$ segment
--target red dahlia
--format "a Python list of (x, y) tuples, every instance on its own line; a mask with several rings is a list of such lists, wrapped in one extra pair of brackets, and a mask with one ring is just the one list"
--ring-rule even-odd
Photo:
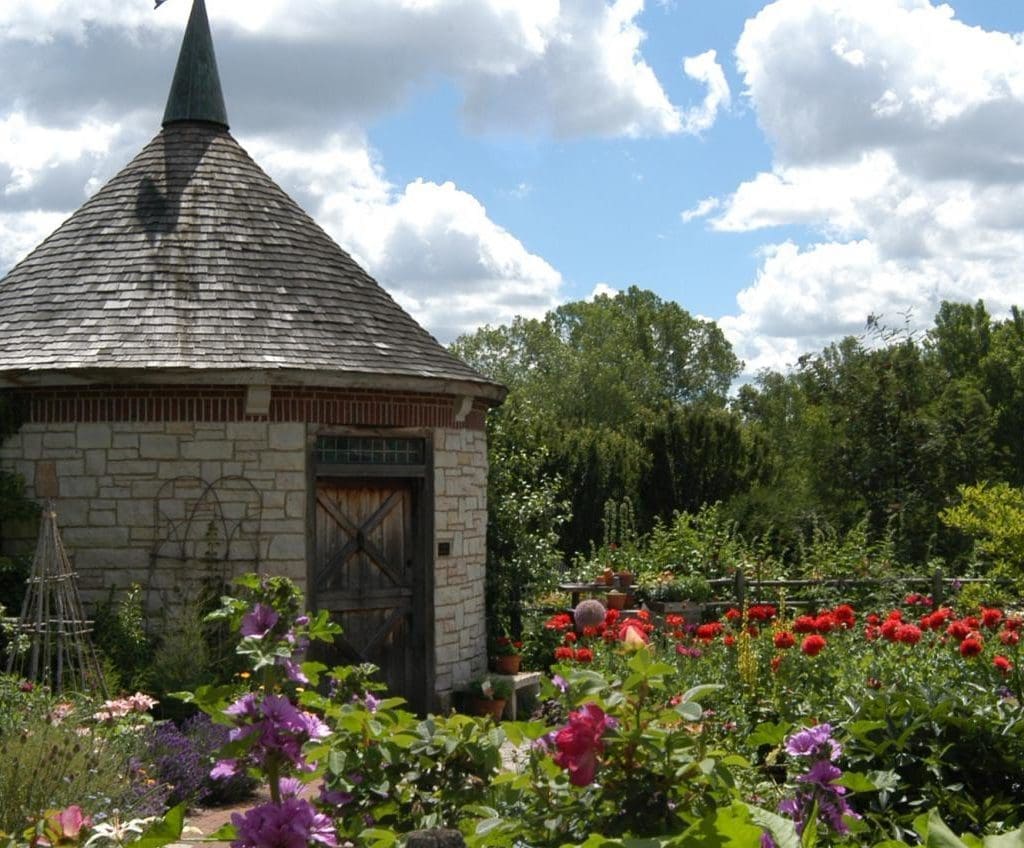
[(823, 636), (816, 634), (811, 634), (805, 637), (801, 645), (801, 649), (804, 654), (812, 657), (818, 655), (825, 647), (827, 643)]

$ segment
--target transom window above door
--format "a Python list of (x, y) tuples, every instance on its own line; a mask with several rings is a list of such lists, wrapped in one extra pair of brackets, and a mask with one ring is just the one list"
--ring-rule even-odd
[(402, 438), (367, 436), (342, 436), (324, 435), (317, 438), (314, 450), (314, 458), (318, 475), (343, 469), (350, 470), (355, 468), (422, 469), (426, 463), (426, 451), (425, 440), (421, 438)]

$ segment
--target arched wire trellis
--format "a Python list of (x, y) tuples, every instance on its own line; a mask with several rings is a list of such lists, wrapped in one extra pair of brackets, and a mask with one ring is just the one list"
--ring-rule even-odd
[(15, 642), (9, 655), (6, 669), (9, 674), (17, 671), (27, 678), (49, 686), (56, 694), (68, 689), (84, 691), (92, 689), (106, 694), (103, 677), (90, 636), (92, 622), (86, 619), (77, 585), (77, 575), (73, 570), (59, 532), (54, 501), (47, 502), (41, 518), (39, 537), (20, 618), (14, 627)]
[[(245, 570), (260, 571), (263, 502), (261, 493), (251, 481), (242, 476), (227, 475), (210, 482), (195, 476), (182, 476), (171, 479), (162, 484), (153, 500), (153, 520), (155, 539), (151, 553), (146, 592), (146, 608), (152, 610), (151, 597), (155, 583), (154, 577), (160, 560), (203, 562), (211, 568), (208, 574), (225, 583), (233, 576), (232, 570), (235, 563), (245, 563)], [(242, 500), (224, 497), (232, 490), (247, 493)], [(239, 510), (239, 514), (231, 515), (226, 506)], [(179, 493), (183, 489), (192, 493), (191, 498)]]

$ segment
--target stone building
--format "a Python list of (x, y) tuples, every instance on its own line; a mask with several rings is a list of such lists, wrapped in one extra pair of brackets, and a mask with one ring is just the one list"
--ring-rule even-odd
[(203, 586), (251, 570), (291, 577), (305, 589), (311, 607), (331, 610), (344, 627), (342, 654), (380, 665), (389, 684), (420, 710), (445, 705), (453, 688), (485, 667), (484, 576), (487, 459), (484, 426), (486, 409), (502, 400), (505, 391), (458, 360), (420, 327), (255, 164), (230, 134), (203, 0), (194, 1), (160, 132), (130, 163), (0, 282), (0, 390), (17, 403), (25, 423), (0, 448), (0, 467), (23, 474), (34, 497), (53, 497), (86, 602), (141, 583), (152, 623), (173, 626), (175, 611), (196, 601)]

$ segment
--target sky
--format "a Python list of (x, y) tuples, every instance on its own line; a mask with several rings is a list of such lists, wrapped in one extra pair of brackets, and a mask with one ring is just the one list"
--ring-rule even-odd
[[(869, 314), (892, 326), (928, 327), (942, 300), (983, 301), (997, 318), (1024, 299), (1024, 4), (1014, 0), (775, 0), (206, 0), (232, 133), (255, 160), (440, 341), (521, 316), (538, 317), (560, 304), (639, 285), (722, 327), (749, 377), (764, 368), (782, 370), (844, 335), (863, 333)], [(168, 0), (155, 11), (151, 0), (0, 0), (0, 275), (4, 274), (157, 135), (191, 0)]]

